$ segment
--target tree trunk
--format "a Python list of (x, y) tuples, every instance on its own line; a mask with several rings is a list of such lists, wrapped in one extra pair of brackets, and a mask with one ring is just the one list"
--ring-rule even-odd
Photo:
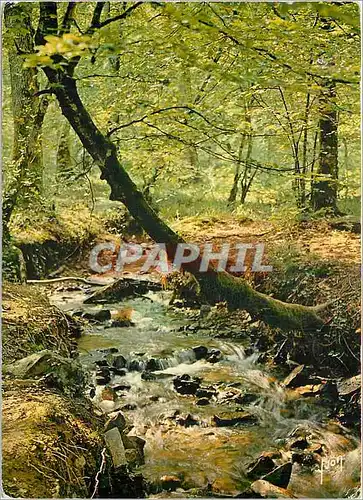
[(332, 213), (337, 213), (337, 191), (338, 169), (338, 128), (337, 111), (335, 105), (336, 90), (334, 83), (330, 82), (326, 86), (321, 92), (320, 101), (320, 109), (321, 115), (319, 120), (320, 144), (318, 167), (316, 171), (317, 179), (313, 184), (312, 195), (312, 207), (314, 211), (322, 209), (329, 209)]
[(245, 135), (244, 133), (241, 137), (238, 154), (238, 162), (236, 163), (234, 179), (232, 187), (229, 196), (228, 200), (228, 204), (231, 204), (235, 202), (237, 197), (238, 189), (239, 182), (241, 177), (241, 163), (242, 157), (245, 141)]
[(59, 181), (69, 178), (72, 172), (72, 163), (69, 145), (70, 125), (67, 119), (63, 124), (58, 144), (57, 155), (57, 176)]
[(248, 119), (250, 126), (250, 131), (248, 137), (248, 143), (246, 155), (245, 160), (244, 172), (241, 178), (241, 194), (240, 203), (243, 205), (245, 202), (248, 193), (252, 183), (253, 179), (256, 174), (257, 170), (252, 171), (252, 167), (250, 163), (253, 147), (253, 140), (250, 113), (246, 114), (246, 119)]
[(3, 201), (3, 224), (6, 232), (14, 208), (20, 200), (27, 206), (39, 195), (42, 189), (43, 162), (42, 157), (42, 125), (48, 102), (44, 96), (40, 98), (34, 95), (39, 90), (37, 78), (37, 70), (33, 68), (23, 68), (24, 60), (23, 54), (34, 52), (33, 33), (30, 16), (31, 4), (21, 3), (7, 3), (4, 10), (4, 16), (10, 71), (12, 102), (12, 110), (14, 122), (13, 149), (13, 161), (15, 172), (6, 189)]
[[(107, 181), (111, 189), (110, 199), (120, 201), (125, 204), (131, 214), (142, 226), (154, 241), (165, 244), (169, 259), (174, 260), (177, 244), (185, 241), (162, 220), (148, 203), (144, 196), (132, 180), (118, 159), (115, 146), (96, 126), (81, 100), (77, 90), (76, 83), (70, 72), (66, 73), (66, 69), (60, 69), (56, 70), (50, 67), (43, 67), (60, 105), (63, 114), (68, 120), (89, 153), (102, 171), (101, 178)], [(226, 272), (217, 272), (213, 266), (209, 267), (207, 272), (203, 273), (199, 272), (200, 259), (184, 265), (184, 269), (192, 273), (198, 281), (202, 292), (209, 301), (223, 300), (227, 302), (230, 307), (246, 309), (254, 318), (260, 318), (268, 324), (289, 330), (293, 329), (304, 330), (316, 329), (323, 325), (322, 319), (317, 315), (317, 308), (284, 303), (256, 291), (243, 279), (234, 277)], [(54, 11), (56, 14), (56, 5), (53, 1), (47, 4), (40, 4), (40, 28), (43, 32), (43, 36), (54, 32)]]

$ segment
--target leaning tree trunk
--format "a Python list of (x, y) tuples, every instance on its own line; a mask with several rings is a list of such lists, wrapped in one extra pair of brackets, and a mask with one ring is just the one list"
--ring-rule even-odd
[(42, 189), (43, 164), (42, 159), (42, 142), (41, 129), (48, 102), (44, 97), (34, 96), (39, 90), (37, 78), (37, 69), (31, 68), (24, 68), (24, 55), (34, 51), (33, 34), (30, 16), (31, 4), (21, 3), (7, 3), (4, 10), (4, 18), (6, 29), (6, 37), (10, 71), (13, 121), (14, 125), (13, 142), (13, 153), (12, 157), (14, 168), (14, 175), (7, 185), (3, 201), (3, 217), (4, 233), (8, 232), (8, 226), (13, 210), (20, 199), (28, 206)]
[[(131, 214), (141, 225), (154, 241), (165, 244), (168, 257), (173, 261), (178, 243), (185, 241), (163, 221), (149, 204), (142, 193), (131, 179), (118, 158), (115, 145), (99, 130), (81, 101), (71, 69), (54, 69), (50, 67), (43, 67), (56, 96), (63, 114), (71, 124), (84, 146), (101, 170), (101, 178), (107, 181), (111, 189), (110, 199), (121, 201), (128, 209)], [(293, 329), (307, 330), (320, 328), (323, 324), (322, 319), (318, 316), (316, 308), (284, 303), (256, 291), (243, 279), (234, 277), (226, 272), (217, 272), (213, 266), (209, 266), (208, 271), (204, 273), (199, 272), (200, 259), (184, 265), (184, 269), (192, 273), (198, 281), (202, 292), (208, 301), (222, 300), (227, 302), (230, 307), (246, 309), (254, 318), (259, 318), (268, 324), (289, 330)], [(50, 34), (55, 31), (56, 5), (53, 1), (46, 4), (40, 4), (41, 12), (40, 28), (41, 32), (37, 36)]]

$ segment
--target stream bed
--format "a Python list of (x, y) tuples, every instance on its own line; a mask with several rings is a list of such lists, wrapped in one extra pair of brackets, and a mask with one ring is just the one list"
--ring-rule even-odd
[[(122, 311), (133, 322), (128, 326), (111, 326), (106, 322), (89, 324), (78, 342), (81, 363), (90, 376), (89, 394), (98, 412), (111, 414), (119, 409), (133, 425), (129, 433), (145, 440), (144, 463), (137, 468), (153, 487), (149, 497), (194, 497), (207, 492), (208, 496), (237, 496), (251, 485), (251, 464), (263, 454), (276, 458), (277, 465), (292, 461), (291, 444), (295, 439), (306, 439), (316, 451), (320, 444), (325, 458), (343, 457), (341, 466), (323, 472), (319, 451), (312, 453), (318, 460), (311, 465), (294, 461), (287, 492), (295, 497), (320, 498), (350, 496), (357, 484), (360, 464), (357, 439), (329, 421), (330, 409), (311, 398), (302, 397), (296, 391), (287, 389), (270, 369), (258, 363), (258, 353), (250, 353), (248, 341), (219, 339), (214, 337), (208, 331), (196, 329), (194, 321), (186, 313), (169, 307), (170, 293), (165, 291), (150, 292), (144, 296), (126, 299), (118, 303), (86, 306), (83, 301), (87, 295), (82, 290), (66, 291), (62, 290), (51, 293), (51, 301), (65, 312), (79, 311), (94, 313), (105, 310)], [(109, 371), (108, 365), (118, 366), (117, 370)]]

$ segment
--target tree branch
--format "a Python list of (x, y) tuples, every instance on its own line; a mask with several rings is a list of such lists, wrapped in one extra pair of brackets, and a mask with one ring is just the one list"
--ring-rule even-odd
[(98, 22), (94, 23), (92, 21), (92, 26), (95, 28), (99, 29), (104, 27), (116, 21), (124, 19), (134, 10), (144, 2), (136, 2), (125, 11), (121, 14), (108, 19), (102, 22), (102, 24), (98, 19)]
[(71, 25), (73, 21), (73, 14), (74, 14), (77, 3), (75, 2), (69, 2), (64, 16), (62, 21), (60, 30), (59, 31), (59, 35), (62, 35), (70, 30)]
[(160, 109), (145, 115), (138, 119), (133, 120), (125, 124), (123, 124), (110, 130), (107, 135), (108, 137), (119, 130), (130, 126), (134, 124), (144, 122), (148, 118), (155, 115), (168, 111), (181, 109), (189, 111), (189, 112), (197, 115), (203, 119), (207, 123), (212, 127), (227, 133), (235, 133), (235, 129), (225, 129), (214, 124), (202, 114), (198, 111), (188, 106), (172, 106)]

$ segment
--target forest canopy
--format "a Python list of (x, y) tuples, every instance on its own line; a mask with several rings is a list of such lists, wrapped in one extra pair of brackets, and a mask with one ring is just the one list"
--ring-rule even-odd
[[(4, 122), (5, 220), (8, 209), (15, 216), (30, 205), (42, 211), (59, 211), (76, 201), (98, 211), (115, 206), (106, 202), (109, 186), (98, 177), (97, 167), (62, 114), (54, 94), (55, 86), (49, 82), (41, 70), (69, 66), (83, 102), (97, 126), (115, 146), (124, 167), (161, 213), (170, 220), (186, 215), (224, 213), (247, 214), (286, 212), (293, 216), (322, 211), (354, 213), (358, 210), (359, 178), (359, 86), (360, 46), (358, 5), (354, 3), (300, 3), (286, 4), (252, 3), (167, 4), (159, 2), (126, 4), (115, 2), (62, 2), (57, 4), (58, 23), (54, 32), (40, 34), (38, 2), (7, 5), (5, 11), (3, 74), (4, 88)], [(31, 152), (25, 136), (36, 142)]]

